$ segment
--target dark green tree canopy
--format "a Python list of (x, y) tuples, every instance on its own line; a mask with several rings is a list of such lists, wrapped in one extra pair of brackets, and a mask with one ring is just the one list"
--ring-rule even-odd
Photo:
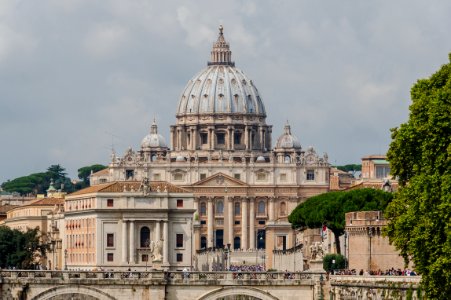
[(39, 230), (37, 228), (33, 229), (29, 229), (25, 232), (10, 228), (6, 226), (0, 226), (0, 268), (14, 267), (18, 269), (34, 269), (36, 264), (36, 256), (45, 256), (47, 250), (47, 246), (41, 242)]
[(89, 177), (91, 173), (91, 171), (94, 172), (94, 173), (107, 168), (108, 167), (100, 164), (93, 164), (95, 165), (86, 166), (78, 169), (78, 175), (79, 179), (84, 180), (82, 181), (86, 183), (85, 184), (89, 185)]
[(289, 216), (288, 219), (293, 228), (304, 230), (308, 228), (319, 228), (324, 225), (328, 227), (334, 234), (337, 247), (337, 252), (340, 252), (340, 247), (339, 236), (344, 234), (345, 224), (345, 213), (355, 211), (384, 210), (392, 199), (393, 195), (384, 191), (366, 188), (368, 189), (359, 189), (348, 191), (337, 191), (321, 194), (310, 198), (296, 207)]
[(451, 276), (449, 272), (451, 268), (451, 63), (447, 63), (428, 79), (419, 80), (413, 87), (411, 91), (412, 103), (410, 107), (409, 120), (398, 128), (392, 129), (392, 141), (387, 155), (391, 166), (391, 173), (399, 178), (400, 188), (394, 200), (388, 207), (385, 215), (389, 219), (388, 234), (392, 243), (399, 249), (406, 260), (412, 260), (417, 271), (421, 273), (424, 286), (429, 298), (434, 299), (448, 299), (451, 294)]
[(334, 166), (338, 169), (346, 172), (353, 171), (361, 171), (361, 164), (346, 164), (348, 165)]

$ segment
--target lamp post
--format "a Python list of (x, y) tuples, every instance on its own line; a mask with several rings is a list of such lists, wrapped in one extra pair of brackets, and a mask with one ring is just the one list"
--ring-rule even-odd
[(373, 234), (373, 229), (372, 227), (368, 227), (369, 246), (369, 259), (368, 272), (371, 273), (372, 255), (372, 239), (374, 232)]
[(64, 251), (65, 263), (64, 271), (65, 270), (67, 270), (67, 260), (68, 252), (66, 248)]

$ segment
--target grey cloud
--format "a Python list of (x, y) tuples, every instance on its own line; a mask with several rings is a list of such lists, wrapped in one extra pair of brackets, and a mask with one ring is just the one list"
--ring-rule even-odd
[(373, 2), (339, 1), (322, 2), (316, 1), (170, 1), (122, 0), (104, 1), (73, 0), (13, 1), (0, 1), (0, 168), (0, 181), (42, 170), (54, 163), (62, 163), (75, 178), (77, 168), (88, 164), (108, 162), (112, 142), (120, 155), (129, 145), (138, 148), (155, 115), (161, 133), (169, 140), (169, 126), (175, 122), (174, 116), (179, 96), (186, 82), (206, 65), (219, 23), (223, 25), (237, 66), (253, 79), (263, 97), (275, 141), (287, 119), (304, 147), (312, 145), (321, 153), (326, 151), (334, 163), (358, 163), (362, 155), (385, 152), (390, 141), (389, 129), (407, 120), (410, 88), (418, 78), (427, 77), (447, 61), (451, 46), (448, 30), (451, 26), (449, 15), (451, 4), (447, 1), (424, 2), (420, 1)]

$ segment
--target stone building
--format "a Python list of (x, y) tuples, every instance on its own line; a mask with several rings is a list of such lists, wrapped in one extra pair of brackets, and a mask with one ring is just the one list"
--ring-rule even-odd
[(153, 122), (149, 134), (144, 137), (139, 150), (128, 149), (122, 158), (113, 153), (109, 169), (91, 175), (91, 185), (117, 181), (166, 181), (194, 193), (194, 250), (230, 245), (231, 248), (244, 250), (267, 249), (267, 266), (271, 268), (272, 250), (293, 248), (296, 244), (296, 238), (287, 217), (294, 208), (308, 197), (329, 191), (329, 165), (327, 153), (319, 156), (313, 147), (303, 148), (288, 123), (273, 145), (272, 126), (266, 123), (267, 114), (260, 94), (253, 81), (242, 71), (235, 66), (229, 44), (225, 41), (222, 25), (207, 66), (191, 79), (183, 90), (176, 108), (176, 122), (170, 128), (170, 149), (158, 131), (157, 124)]
[(390, 245), (388, 237), (382, 235), (383, 228), (387, 225), (387, 220), (385, 220), (381, 211), (363, 211), (359, 212), (350, 212), (345, 214), (345, 230), (347, 234), (348, 246), (346, 255), (349, 262), (349, 269), (363, 270), (365, 271), (369, 270), (374, 271), (380, 270), (384, 271), (392, 268), (399, 269), (404, 269), (404, 261), (394, 246)]
[(64, 268), (88, 270), (96, 269), (133, 270), (158, 269), (181, 270), (185, 267), (192, 267), (192, 241), (193, 195), (184, 189), (165, 182), (147, 182), (129, 181), (125, 182), (111, 182), (92, 186), (66, 196), (64, 217), (65, 225), (65, 234), (63, 239), (65, 262)]

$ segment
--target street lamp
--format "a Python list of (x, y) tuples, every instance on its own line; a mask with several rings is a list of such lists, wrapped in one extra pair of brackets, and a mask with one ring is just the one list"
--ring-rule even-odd
[(65, 262), (65, 266), (64, 269), (67, 270), (67, 260), (68, 252), (66, 248), (64, 251)]
[(368, 227), (369, 246), (369, 261), (368, 272), (371, 273), (372, 255), (372, 243), (371, 241), (374, 234), (373, 229), (375, 228), (371, 227)]

